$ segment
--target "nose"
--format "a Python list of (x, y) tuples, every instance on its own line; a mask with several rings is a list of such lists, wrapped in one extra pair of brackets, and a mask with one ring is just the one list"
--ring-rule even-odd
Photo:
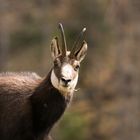
[(69, 79), (61, 78), (61, 81), (66, 85), (68, 85), (69, 82), (71, 82), (71, 79)]

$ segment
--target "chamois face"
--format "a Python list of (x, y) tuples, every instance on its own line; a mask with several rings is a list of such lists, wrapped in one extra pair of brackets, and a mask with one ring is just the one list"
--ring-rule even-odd
[(78, 60), (72, 59), (68, 56), (64, 57), (60, 56), (58, 57), (54, 60), (54, 65), (51, 76), (51, 81), (54, 87), (63, 92), (70, 92), (74, 90), (78, 80), (78, 76), (80, 64)]
[[(62, 42), (61, 51), (60, 49), (58, 41), (58, 39), (56, 38), (53, 39), (51, 45), (51, 52), (53, 60), (54, 66), (51, 73), (51, 82), (53, 86), (61, 92), (65, 93), (66, 92), (73, 92), (77, 83), (78, 79), (79, 70), (80, 66), (80, 63), (84, 58), (86, 54), (87, 50), (87, 44), (84, 40), (83, 42), (79, 49), (75, 50), (75, 48), (70, 52), (71, 51), (67, 51), (66, 43), (63, 28), (62, 24), (61, 26), (62, 34)], [(84, 32), (85, 30), (81, 31)]]

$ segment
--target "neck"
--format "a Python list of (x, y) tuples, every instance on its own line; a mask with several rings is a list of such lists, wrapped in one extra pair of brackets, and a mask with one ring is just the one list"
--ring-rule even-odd
[(49, 72), (48, 76), (45, 78), (35, 90), (35, 91), (31, 98), (31, 101), (33, 109), (33, 121), (34, 129), (35, 133), (39, 135), (43, 133), (42, 132), (47, 131), (49, 132), (51, 128), (57, 120), (61, 117), (65, 110), (71, 99), (71, 97), (69, 96), (64, 96), (52, 85), (50, 77), (51, 77), (51, 72)]

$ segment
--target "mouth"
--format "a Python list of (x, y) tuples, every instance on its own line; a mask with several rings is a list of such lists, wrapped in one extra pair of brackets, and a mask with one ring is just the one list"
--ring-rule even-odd
[(64, 84), (63, 87), (68, 88), (70, 86), (68, 84)]

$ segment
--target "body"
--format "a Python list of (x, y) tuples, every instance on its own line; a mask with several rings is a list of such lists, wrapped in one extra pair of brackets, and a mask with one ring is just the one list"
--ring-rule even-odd
[[(34, 73), (4, 73), (0, 74), (0, 140), (46, 140), (50, 139), (49, 134), (50, 130), (63, 114), (68, 105), (72, 99), (78, 79), (78, 75), (79, 71), (80, 63), (85, 56), (87, 49), (87, 45), (85, 41), (81, 45), (80, 49), (76, 50), (75, 51), (75, 47), (70, 53), (67, 49), (64, 32), (62, 24), (59, 25), (61, 31), (62, 41), (62, 50), (59, 46), (58, 39), (56, 38), (53, 39), (51, 45), (51, 52), (53, 60), (53, 66), (47, 76), (43, 78)], [(85, 30), (85, 27), (82, 31), (82, 34)]]
[[(63, 113), (66, 107), (70, 100), (70, 97), (65, 97), (60, 94), (58, 90), (53, 87), (49, 79), (50, 79), (50, 75), (49, 73), (47, 79), (39, 77), (34, 73), (26, 73), (18, 74), (12, 73), (6, 74), (4, 74), (0, 75), (0, 112), (1, 110), (0, 117), (0, 138), (3, 140), (38, 140), (39, 138), (43, 140), (42, 138), (47, 137), (48, 134), (53, 125), (60, 117)], [(11, 92), (7, 94), (7, 90)], [(6, 80), (7, 82), (4, 81)], [(49, 90), (48, 88), (49, 85)]]

